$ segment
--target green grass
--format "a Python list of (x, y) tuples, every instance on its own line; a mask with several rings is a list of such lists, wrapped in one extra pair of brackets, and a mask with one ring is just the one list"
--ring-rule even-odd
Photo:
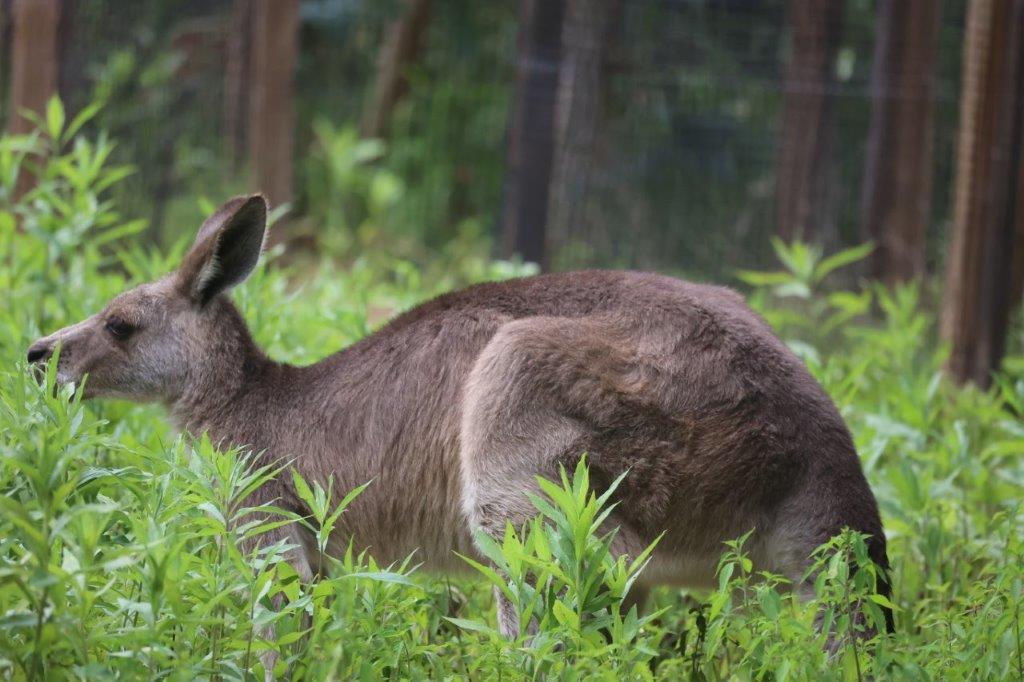
[[(207, 440), (188, 441), (171, 431), (158, 408), (111, 402), (85, 403), (33, 380), (24, 364), (25, 347), (38, 335), (91, 314), (126, 286), (167, 272), (181, 251), (158, 255), (131, 242), (134, 230), (102, 197), (121, 173), (105, 168), (106, 143), (68, 137), (54, 112), (50, 134), (35, 140), (3, 138), (0, 149), (0, 490), (0, 676), (18, 679), (173, 678), (260, 679), (264, 652), (277, 652), (276, 675), (289, 678), (386, 679), (1018, 679), (1024, 674), (1021, 603), (1024, 599), (1021, 493), (1024, 488), (1024, 374), (1007, 373), (987, 392), (953, 386), (943, 378), (933, 319), (914, 286), (890, 292), (869, 284), (852, 291), (828, 291), (827, 274), (862, 252), (827, 261), (807, 247), (778, 245), (782, 273), (741, 273), (754, 288), (750, 298), (808, 364), (847, 418), (880, 505), (889, 539), (897, 633), (857, 638), (856, 607), (877, 616), (869, 569), (850, 573), (850, 563), (867, 566), (861, 538), (846, 533), (821, 550), (813, 601), (795, 602), (775, 576), (759, 576), (744, 555), (742, 538), (723, 546), (719, 589), (703, 595), (660, 588), (644, 614), (621, 609), (620, 600), (642, 565), (613, 559), (606, 539), (590, 535), (602, 512), (580, 469), (547, 488), (538, 510), (547, 520), (484, 545), (501, 574), (480, 566), (479, 579), (420, 575), (414, 556), (400, 566), (379, 566), (367, 555), (332, 559), (329, 576), (303, 585), (284, 559), (281, 544), (247, 555), (240, 540), (263, 530), (249, 521), (246, 496), (273, 471), (254, 469), (244, 453), (216, 451)], [(274, 358), (305, 363), (370, 333), (381, 318), (459, 283), (517, 274), (522, 268), (470, 258), (425, 267), (376, 257), (341, 267), (327, 260), (302, 268), (263, 267), (235, 295), (258, 340)], [(20, 149), (41, 145), (52, 151), (37, 191), (17, 203), (8, 199)], [(496, 634), (491, 591), (496, 585), (537, 628), (537, 635), (507, 643)], [(309, 481), (310, 518), (273, 517), (277, 523), (305, 523), (319, 530), (344, 510), (343, 493)]]

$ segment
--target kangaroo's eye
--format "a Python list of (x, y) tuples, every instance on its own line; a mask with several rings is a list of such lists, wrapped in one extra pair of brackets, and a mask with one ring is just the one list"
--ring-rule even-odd
[(106, 321), (105, 328), (112, 336), (120, 340), (126, 339), (135, 331), (135, 327), (131, 324), (118, 317), (111, 317)]

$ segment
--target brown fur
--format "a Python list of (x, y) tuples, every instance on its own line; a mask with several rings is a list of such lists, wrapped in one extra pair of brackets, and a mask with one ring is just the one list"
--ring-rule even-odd
[[(291, 457), (305, 477), (322, 481), (333, 475), (337, 491), (374, 480), (345, 516), (337, 547), (351, 537), (385, 563), (416, 551), (430, 569), (453, 570), (462, 566), (454, 552), (473, 553), (472, 528), (498, 531), (533, 514), (526, 492), (536, 489), (535, 475), (552, 477), (587, 451), (594, 481), (606, 483), (628, 469), (613, 524), (620, 527), (617, 550), (633, 553), (666, 531), (644, 581), (710, 585), (723, 542), (756, 527), (751, 551), (759, 566), (799, 579), (812, 549), (845, 526), (872, 534), (872, 558), (885, 565), (885, 543), (875, 500), (866, 482), (848, 430), (826, 394), (799, 361), (733, 291), (648, 273), (596, 271), (555, 274), (476, 286), (439, 297), (400, 316), (374, 334), (312, 366), (294, 367), (271, 361), (253, 342), (242, 318), (223, 291), (249, 275), (263, 241), (266, 206), (261, 196), (231, 200), (206, 222), (179, 272), (121, 295), (97, 316), (38, 341), (29, 351), (32, 361), (45, 359), (59, 340), (63, 345), (58, 375), (71, 382), (88, 373), (88, 395), (112, 395), (165, 402), (176, 422), (193, 434), (207, 431), (216, 442), (249, 447), (267, 461)], [(283, 480), (259, 493), (300, 511), (303, 506)], [(138, 329), (121, 341), (104, 328), (112, 316), (130, 319)], [(517, 625), (502, 616), (502, 628), (513, 633)]]

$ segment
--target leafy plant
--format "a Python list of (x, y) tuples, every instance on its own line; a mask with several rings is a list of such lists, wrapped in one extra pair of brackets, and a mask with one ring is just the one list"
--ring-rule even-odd
[(385, 142), (377, 139), (362, 139), (354, 127), (335, 128), (328, 120), (321, 119), (314, 123), (315, 146), (306, 171), (309, 209), (318, 226), (327, 227), (323, 242), (330, 251), (343, 253), (383, 246), (382, 240), (395, 237), (394, 233), (386, 234), (384, 229), (389, 226), (388, 215), (402, 198), (405, 189), (400, 178), (378, 163), (386, 153)]
[[(109, 139), (86, 137), (54, 103), (36, 135), (0, 138), (0, 443), (0, 675), (14, 679), (210, 678), (258, 680), (273, 657), (273, 675), (295, 679), (858, 679), (1015, 679), (1024, 675), (1024, 531), (1020, 492), (1024, 489), (1024, 360), (1012, 357), (990, 391), (956, 387), (943, 379), (933, 314), (915, 284), (889, 291), (869, 284), (850, 292), (832, 289), (830, 276), (855, 253), (829, 263), (811, 250), (786, 246), (786, 275), (757, 280), (753, 300), (785, 339), (799, 344), (809, 368), (834, 400), (848, 424), (884, 515), (898, 623), (896, 634), (871, 636), (877, 601), (861, 537), (846, 532), (821, 549), (816, 569), (800, 587), (758, 571), (743, 537), (723, 545), (716, 589), (705, 594), (660, 587), (644, 612), (622, 607), (645, 562), (612, 555), (608, 494), (592, 490), (585, 467), (539, 486), (538, 519), (482, 541), (476, 576), (421, 576), (414, 556), (383, 566), (355, 542), (340, 549), (326, 540), (354, 497), (331, 482), (294, 478), (286, 463), (267, 463), (244, 451), (221, 451), (208, 440), (174, 435), (159, 408), (80, 400), (81, 387), (54, 392), (52, 361), (41, 384), (25, 364), (24, 349), (40, 334), (91, 315), (130, 282), (162, 276), (174, 267), (185, 243), (165, 252), (136, 241), (135, 226), (108, 197), (125, 171), (110, 167)], [(468, 253), (446, 253), (426, 265), (377, 253), (363, 259), (329, 252), (320, 260), (262, 267), (233, 295), (259, 342), (276, 359), (306, 363), (354, 342), (391, 316), (458, 283), (514, 276), (530, 269)], [(300, 529), (313, 536), (324, 571), (304, 582), (289, 562), (291, 540), (265, 538), (265, 531)], [(509, 643), (496, 635), (492, 590), (497, 586), (534, 630)], [(289, 478), (306, 503), (306, 514), (290, 514), (252, 495), (273, 476)], [(37, 176), (36, 189), (16, 198), (13, 179), (27, 167)]]
[[(560, 485), (540, 477), (536, 480), (544, 496), (530, 496), (540, 515), (518, 531), (509, 523), (500, 541), (481, 531), (475, 541), (490, 565), (463, 556), (499, 594), (509, 601), (519, 618), (522, 642), (532, 651), (527, 664), (535, 674), (549, 675), (584, 658), (601, 658), (624, 673), (639, 668), (656, 654), (654, 650), (637, 642), (641, 630), (655, 615), (640, 616), (635, 605), (624, 611), (622, 602), (641, 573), (657, 543), (653, 543), (635, 557), (614, 554), (612, 548), (616, 529), (604, 530), (615, 505), (608, 504), (624, 475), (615, 480), (599, 497), (591, 488), (585, 457), (579, 460), (571, 481), (562, 468)], [(494, 643), (502, 637), (494, 629), (476, 620), (448, 619), (461, 627), (488, 635)]]
[[(798, 241), (788, 244), (773, 236), (771, 243), (776, 255), (783, 266), (782, 270), (765, 272), (744, 270), (737, 273), (738, 279), (756, 288), (750, 302), (775, 329), (798, 335), (801, 340), (819, 344), (849, 321), (870, 311), (872, 303), (872, 292), (868, 288), (858, 293), (843, 290), (827, 292), (823, 289), (825, 282), (835, 271), (864, 259), (875, 248), (869, 243), (840, 251), (825, 258), (820, 248)], [(806, 355), (811, 348), (805, 345), (791, 343), (800, 354)]]

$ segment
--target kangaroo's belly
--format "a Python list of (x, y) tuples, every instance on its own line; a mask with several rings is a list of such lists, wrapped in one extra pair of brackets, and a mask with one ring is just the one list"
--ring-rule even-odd
[(420, 570), (432, 573), (455, 574), (466, 572), (470, 567), (459, 555), (478, 558), (468, 527), (462, 519), (439, 517), (431, 525), (419, 524), (402, 529), (393, 528), (385, 532), (367, 533), (353, 532), (343, 529), (331, 535), (328, 545), (328, 553), (336, 557), (344, 556), (350, 542), (357, 553), (365, 550), (381, 566), (399, 565), (408, 560), (408, 566), (417, 566)]
[(418, 440), (417, 447), (396, 449), (381, 456), (359, 453), (340, 466), (335, 476), (335, 495), (337, 500), (357, 486), (368, 483), (343, 513), (329, 542), (328, 551), (334, 556), (343, 556), (351, 543), (356, 552), (366, 551), (382, 566), (405, 563), (430, 572), (452, 573), (467, 569), (468, 565), (457, 555), (477, 556), (471, 533), (462, 511), (458, 458), (454, 443)]

